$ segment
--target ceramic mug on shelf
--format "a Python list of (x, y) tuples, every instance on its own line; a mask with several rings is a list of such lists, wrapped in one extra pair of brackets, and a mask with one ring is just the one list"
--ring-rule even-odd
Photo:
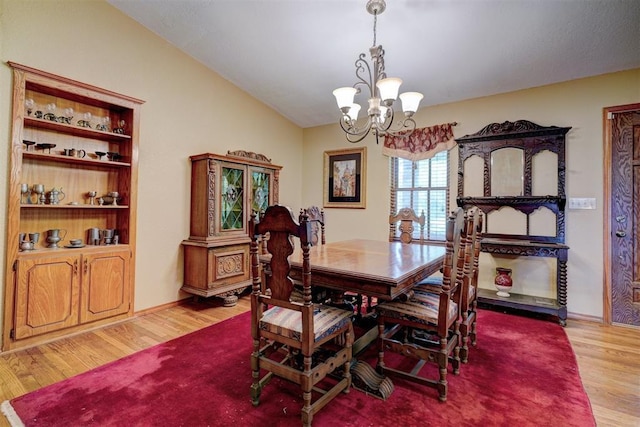
[(81, 149), (77, 150), (74, 148), (64, 148), (63, 151), (64, 155), (72, 157), (84, 158), (87, 154), (85, 150)]

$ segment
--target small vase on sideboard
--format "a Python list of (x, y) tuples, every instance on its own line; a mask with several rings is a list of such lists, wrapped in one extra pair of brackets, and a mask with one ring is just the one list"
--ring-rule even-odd
[(513, 285), (511, 276), (512, 270), (508, 268), (496, 267), (496, 276), (494, 281), (495, 285), (498, 290), (497, 295), (501, 297), (510, 297), (509, 291), (511, 290)]

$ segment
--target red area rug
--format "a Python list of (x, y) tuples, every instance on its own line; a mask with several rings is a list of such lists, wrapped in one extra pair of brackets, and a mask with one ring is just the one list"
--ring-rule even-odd
[[(26, 426), (299, 426), (301, 399), (294, 385), (275, 379), (264, 389), (259, 408), (251, 405), (249, 394), (251, 375), (249, 361), (251, 346), (248, 313), (137, 353), (88, 372), (19, 397), (3, 404), (4, 413), (13, 411)], [(439, 404), (435, 390), (396, 380), (394, 393), (386, 402), (354, 390), (331, 401), (314, 419), (314, 426), (477, 426), (596, 426), (590, 404), (580, 379), (575, 357), (562, 327), (551, 322), (482, 310), (479, 314), (478, 348), (471, 348), (469, 364), (463, 365), (459, 376), (449, 375), (448, 402)], [(372, 351), (368, 360), (376, 359)]]

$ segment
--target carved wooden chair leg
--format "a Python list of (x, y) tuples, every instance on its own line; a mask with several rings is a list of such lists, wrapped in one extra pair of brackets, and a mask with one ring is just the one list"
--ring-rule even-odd
[(460, 334), (462, 338), (462, 342), (460, 346), (460, 359), (462, 363), (467, 363), (468, 361), (469, 345), (468, 347), (469, 341), (470, 326), (467, 322), (468, 318), (468, 312), (462, 313), (463, 319), (460, 326)]
[(473, 301), (473, 313), (475, 314), (473, 320), (471, 324), (469, 335), (470, 337), (471, 343), (474, 347), (477, 346), (477, 301)]
[[(351, 365), (352, 360), (347, 360), (343, 366), (343, 375), (348, 381), (348, 385), (343, 391), (344, 394), (348, 394), (350, 391), (352, 382)], [(352, 324), (345, 334), (346, 346), (348, 348), (352, 348), (355, 337), (354, 334), (353, 326)]]
[(251, 387), (251, 398), (253, 406), (258, 406), (260, 398), (261, 392), (262, 387), (260, 383), (259, 356), (259, 341), (254, 339), (254, 351), (251, 356), (251, 363), (252, 375), (253, 381)]
[(451, 361), (454, 375), (459, 375), (460, 371), (461, 362), (460, 353), (461, 345), (460, 347), (461, 340), (460, 323), (455, 323), (454, 326), (454, 337), (457, 341), (456, 346), (454, 347), (452, 360)]
[[(437, 389), (439, 396), (439, 400), (444, 403), (447, 399), (448, 384), (447, 381), (447, 373), (448, 355), (446, 354), (446, 350), (443, 349), (441, 353), (438, 354), (439, 376), (439, 380), (437, 385)], [(444, 341), (444, 347), (446, 347), (446, 338)]]
[(312, 387), (313, 387), (311, 378), (312, 374), (311, 370), (312, 362), (312, 356), (304, 356), (304, 375), (306, 378), (303, 382), (302, 386), (303, 390), (303, 406), (301, 411), (302, 413), (302, 422), (304, 427), (311, 427), (312, 420), (314, 415), (313, 410), (311, 403), (312, 395)]

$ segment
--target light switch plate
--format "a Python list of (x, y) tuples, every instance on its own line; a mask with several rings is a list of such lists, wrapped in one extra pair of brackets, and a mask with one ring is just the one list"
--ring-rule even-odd
[(596, 198), (569, 198), (569, 204), (568, 209), (596, 209)]

